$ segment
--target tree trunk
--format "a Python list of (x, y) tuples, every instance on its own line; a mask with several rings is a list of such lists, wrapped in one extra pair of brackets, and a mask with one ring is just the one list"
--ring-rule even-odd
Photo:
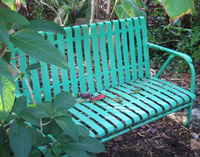
[(99, 19), (99, 0), (96, 0), (96, 19)]
[(106, 11), (108, 18), (110, 16), (111, 12), (111, 6), (112, 0), (108, 0), (107, 7), (107, 11)]
[(95, 0), (91, 0), (91, 16), (90, 23), (94, 23), (95, 21), (94, 22), (95, 9)]

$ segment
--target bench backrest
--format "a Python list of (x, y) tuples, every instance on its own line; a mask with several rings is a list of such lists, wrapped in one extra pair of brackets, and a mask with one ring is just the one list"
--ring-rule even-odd
[[(65, 55), (70, 67), (70, 72), (64, 69), (61, 69), (53, 65), (49, 65), (40, 61), (41, 69), (31, 71), (32, 75), (31, 76), (25, 75), (30, 81), (35, 95), (36, 101), (41, 102), (43, 98), (47, 101), (51, 101), (54, 96), (61, 91), (70, 91), (76, 95), (79, 92), (91, 92), (91, 93), (112, 87), (141, 78), (150, 76), (149, 67), (149, 58), (147, 40), (147, 34), (146, 25), (144, 17), (137, 18), (133, 18), (110, 21), (85, 25), (69, 27), (65, 28), (67, 35), (56, 34), (47, 32), (42, 33), (53, 44)], [(19, 64), (20, 70), (24, 72), (28, 64), (36, 63), (38, 61), (28, 56), (24, 56), (11, 62)], [(16, 88), (30, 98), (30, 95), (26, 83), (23, 81), (18, 80), (16, 83)], [(20, 50), (16, 48), (11, 44), (9, 48), (12, 52), (13, 57), (25, 54)]]

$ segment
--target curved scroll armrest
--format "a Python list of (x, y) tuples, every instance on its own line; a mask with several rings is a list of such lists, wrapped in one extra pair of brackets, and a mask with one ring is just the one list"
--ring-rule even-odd
[(176, 56), (181, 58), (185, 60), (189, 65), (191, 72), (191, 86), (190, 90), (193, 94), (194, 92), (195, 76), (195, 71), (194, 67), (192, 63), (192, 61), (193, 63), (192, 58), (185, 54), (171, 49), (160, 46), (150, 43), (148, 43), (148, 46), (152, 48), (158, 49), (159, 50), (164, 51), (170, 54), (169, 58), (167, 60), (161, 68), (157, 74), (156, 77), (159, 77), (160, 75), (172, 59)]

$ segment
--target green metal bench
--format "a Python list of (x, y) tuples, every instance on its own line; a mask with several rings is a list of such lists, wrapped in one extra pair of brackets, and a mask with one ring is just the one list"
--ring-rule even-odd
[[(31, 79), (34, 95), (37, 102), (42, 102), (43, 100), (50, 101), (61, 91), (71, 91), (75, 96), (79, 92), (89, 92), (93, 95), (103, 94), (107, 96), (102, 100), (91, 103), (89, 102), (77, 103), (74, 107), (69, 110), (72, 114), (75, 122), (85, 126), (90, 130), (90, 135), (104, 142), (136, 128), (165, 116), (169, 114), (187, 107), (189, 109), (188, 118), (185, 124), (190, 121), (193, 102), (195, 98), (194, 91), (195, 73), (191, 58), (184, 54), (176, 51), (152, 44), (147, 42), (147, 30), (145, 20), (142, 16), (138, 18), (132, 18), (78, 26), (69, 27), (65, 28), (67, 36), (45, 32), (41, 33), (56, 46), (65, 55), (70, 67), (70, 72), (64, 69), (61, 69), (53, 65), (48, 65), (44, 62), (40, 62), (42, 68), (38, 70), (31, 70), (32, 74)], [(188, 91), (158, 78), (167, 65), (175, 56), (183, 58), (188, 63), (191, 70), (191, 89)], [(155, 77), (150, 76), (149, 56), (148, 47), (151, 47), (169, 53), (169, 57)], [(27, 56), (25, 56), (13, 61), (13, 65), (19, 63), (20, 69), (23, 72), (29, 64), (36, 63), (36, 60)], [(30, 95), (26, 83), (23, 81), (16, 81), (16, 88), (30, 99)], [(14, 52), (19, 56), (25, 53), (11, 45), (9, 49)], [(141, 87), (140, 94), (134, 94), (134, 91)], [(117, 102), (112, 98), (120, 98), (122, 102)]]

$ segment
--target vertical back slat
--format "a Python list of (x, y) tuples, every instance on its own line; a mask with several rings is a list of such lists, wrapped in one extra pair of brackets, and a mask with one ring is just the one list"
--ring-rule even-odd
[(76, 70), (74, 56), (73, 42), (72, 39), (72, 28), (68, 27), (67, 29), (66, 27), (67, 39), (66, 37), (67, 43), (67, 53), (69, 61), (70, 73), (72, 85), (72, 91), (76, 96), (78, 92), (78, 88), (77, 79)]
[(139, 20), (138, 18), (134, 18), (135, 25), (136, 29), (136, 33), (137, 47), (138, 61), (139, 76), (139, 78), (143, 78), (143, 61), (142, 48), (142, 44), (140, 30)]
[(127, 35), (126, 26), (126, 22), (125, 20), (121, 20), (122, 38), (123, 54), (124, 58), (125, 72), (126, 82), (130, 82), (130, 66), (129, 62), (128, 49)]
[(83, 28), (84, 44), (84, 49), (85, 59), (86, 65), (87, 75), (89, 90), (90, 94), (91, 93), (95, 92), (94, 84), (93, 75), (92, 69), (91, 54), (90, 46), (89, 33), (89, 28), (91, 27), (85, 26), (81, 27)]
[(107, 30), (108, 34), (107, 32), (108, 36), (107, 37), (108, 47), (109, 59), (110, 63), (111, 77), (112, 83), (112, 87), (116, 86), (117, 84), (117, 76), (115, 62), (114, 49), (113, 45), (112, 32), (112, 26), (111, 22), (106, 22)]
[[(19, 59), (20, 70), (23, 74), (28, 66), (27, 65), (27, 63), (26, 56), (22, 56), (24, 57), (19, 58)], [(27, 96), (28, 99), (32, 98), (31, 97), (28, 87), (24, 79), (22, 77), (22, 82), (23, 94)], [(20, 50), (18, 52), (19, 56), (24, 55), (24, 52)], [(29, 78), (27, 74), (25, 74), (24, 77), (26, 77), (26, 78), (29, 83)]]
[(133, 29), (133, 20), (131, 19), (127, 19), (128, 23), (129, 33), (128, 32), (129, 36), (129, 42), (130, 52), (131, 62), (132, 76), (132, 80), (136, 80), (137, 78), (137, 72), (136, 59), (135, 46), (134, 35), (135, 29)]
[[(70, 91), (69, 88), (69, 82), (68, 71), (66, 69), (62, 68), (61, 69), (61, 73), (63, 88), (64, 91)], [(64, 36), (61, 34), (57, 34), (58, 48), (65, 57), (65, 48), (64, 44), (65, 46), (64, 40)]]
[[(34, 96), (36, 101), (40, 103), (42, 102), (41, 94), (40, 81), (38, 71), (36, 68), (35, 70), (31, 70), (31, 75), (33, 86)], [(38, 62), (34, 59), (30, 57), (30, 64), (36, 63)]]
[(123, 84), (124, 82), (123, 66), (122, 64), (121, 45), (120, 39), (119, 26), (119, 21), (113, 21), (114, 25), (114, 29), (115, 41), (116, 50), (117, 64), (118, 72), (119, 80), (119, 84)]
[(75, 36), (76, 40), (75, 43), (76, 51), (77, 63), (79, 76), (80, 84), (81, 92), (85, 93), (86, 91), (86, 83), (84, 71), (83, 59), (83, 55), (81, 41), (81, 33), (80, 26), (74, 26), (75, 32)]
[[(59, 80), (58, 67), (54, 65), (51, 65), (51, 69), (52, 79), (54, 92), (54, 96), (56, 96), (60, 91), (60, 85)], [(54, 40), (54, 33), (48, 32), (47, 34), (47, 38), (54, 46), (55, 41)]]
[(142, 29), (143, 43), (144, 58), (145, 64), (145, 73), (146, 77), (150, 77), (150, 73), (149, 58), (149, 53), (148, 46), (147, 31), (145, 19), (144, 17), (140, 17)]
[(105, 37), (105, 30), (104, 23), (99, 23), (98, 26), (99, 26), (100, 40), (100, 48), (101, 52), (102, 64), (103, 68), (104, 84), (106, 89), (110, 87), (109, 75), (108, 68), (107, 53), (105, 39), (106, 35)]
[(102, 90), (103, 88), (102, 83), (102, 79), (100, 65), (99, 50), (98, 41), (97, 32), (97, 28), (96, 24), (91, 24), (91, 28), (92, 42), (93, 55), (94, 59), (95, 71), (96, 83), (97, 87), (97, 91)]

